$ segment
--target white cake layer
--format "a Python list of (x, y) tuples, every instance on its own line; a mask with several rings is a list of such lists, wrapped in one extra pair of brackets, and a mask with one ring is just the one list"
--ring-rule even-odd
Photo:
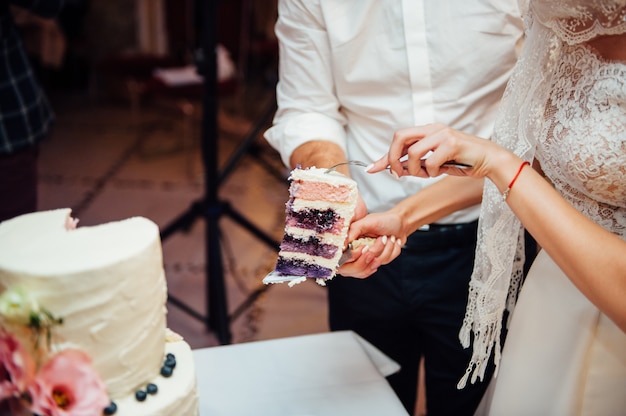
[(166, 343), (165, 352), (175, 354), (177, 364), (171, 377), (164, 377), (159, 375), (148, 381), (157, 385), (159, 393), (152, 395), (148, 395), (145, 401), (140, 402), (135, 399), (134, 393), (116, 401), (118, 408), (116, 416), (197, 416), (199, 407), (198, 403), (196, 373), (192, 352), (188, 344), (183, 341)]
[(322, 211), (326, 210), (331, 209), (337, 213), (337, 215), (343, 218), (347, 217), (350, 218), (354, 215), (354, 205), (347, 203), (342, 203), (323, 201), (317, 201), (305, 200), (297, 198), (292, 201), (291, 205), (291, 209), (296, 212), (308, 209), (310, 210), (314, 209)]
[(297, 227), (285, 226), (285, 234), (296, 236), (302, 238), (320, 236), (315, 230), (307, 229), (305, 229)]
[(164, 358), (166, 302), (166, 288), (158, 226), (146, 218), (134, 218), (92, 227), (79, 227), (74, 230), (66, 230), (65, 224), (70, 212), (69, 208), (20, 216), (0, 224), (0, 289), (18, 286), (56, 316), (64, 318), (63, 324), (55, 328), (56, 341), (62, 341), (61, 346), (72, 346), (84, 350), (92, 359), (95, 367), (103, 379), (112, 400), (117, 400), (130, 394), (158, 374)]
[(323, 243), (327, 244), (336, 245), (340, 247), (344, 247), (345, 237), (341, 235), (329, 233), (317, 233), (313, 230), (289, 226), (285, 226), (285, 232), (286, 234), (301, 238), (313, 237), (317, 237), (323, 240)]
[(310, 167), (305, 169), (294, 169), (291, 173), (289, 179), (292, 180), (296, 180), (313, 181), (311, 182), (319, 181), (331, 184), (337, 186), (345, 185), (355, 189), (355, 181), (340, 173), (335, 171), (326, 173), (327, 169), (323, 168)]

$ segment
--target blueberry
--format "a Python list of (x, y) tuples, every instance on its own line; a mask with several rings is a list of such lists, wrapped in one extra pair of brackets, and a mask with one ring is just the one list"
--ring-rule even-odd
[(143, 401), (147, 398), (147, 394), (146, 392), (142, 390), (137, 390), (135, 394), (136, 399), (141, 402), (142, 401)]
[(103, 411), (105, 415), (112, 415), (116, 413), (117, 411), (117, 406), (115, 402), (111, 402)]
[(173, 372), (173, 368), (169, 366), (165, 365), (161, 367), (161, 375), (165, 377), (169, 377), (171, 376)]
[(171, 353), (167, 353), (166, 358), (169, 359), (175, 359), (175, 355)]
[(147, 393), (152, 395), (157, 393), (158, 392), (158, 388), (156, 384), (152, 383), (149, 383), (146, 388)]
[(174, 368), (176, 365), (176, 359), (173, 357), (167, 357), (164, 363), (165, 367), (166, 366)]

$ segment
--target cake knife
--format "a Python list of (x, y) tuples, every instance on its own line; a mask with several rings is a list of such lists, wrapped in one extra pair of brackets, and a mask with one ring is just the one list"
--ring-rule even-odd
[[(324, 173), (329, 173), (335, 171), (337, 167), (344, 165), (352, 165), (364, 167), (369, 167), (367, 166), (371, 165), (361, 161), (355, 160), (351, 160), (339, 163), (328, 168)], [(444, 162), (442, 166), (455, 167), (461, 169), (470, 169), (473, 167), (467, 164), (461, 163), (454, 161), (448, 161)], [(425, 168), (425, 163), (426, 159), (421, 159), (421, 164), (422, 168)]]

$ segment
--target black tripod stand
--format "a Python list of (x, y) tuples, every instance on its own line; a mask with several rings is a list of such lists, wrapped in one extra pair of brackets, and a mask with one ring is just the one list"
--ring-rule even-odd
[[(222, 182), (232, 171), (241, 157), (245, 155), (263, 127), (268, 123), (275, 110), (274, 100), (249, 133), (235, 153), (231, 157), (221, 172), (218, 171), (218, 135), (217, 114), (218, 110), (217, 57), (215, 52), (217, 41), (217, 0), (197, 0), (196, 5), (196, 25), (199, 29), (199, 47), (196, 53), (196, 62), (199, 72), (204, 78), (204, 90), (202, 104), (201, 149), (204, 168), (204, 197), (196, 201), (184, 212), (162, 229), (161, 236), (162, 241), (178, 230), (189, 230), (194, 221), (199, 218), (204, 218), (206, 222), (205, 237), (206, 277), (205, 284), (206, 310), (203, 315), (180, 300), (170, 295), (168, 301), (193, 317), (205, 323), (207, 329), (214, 331), (222, 344), (231, 344), (230, 319), (228, 309), (221, 251), (219, 220), (223, 215), (227, 215), (257, 238), (272, 248), (278, 250), (279, 243), (254, 225), (238, 212), (227, 202), (218, 200), (218, 190)], [(270, 286), (262, 286), (250, 295), (247, 300), (234, 311), (233, 317), (237, 316)]]

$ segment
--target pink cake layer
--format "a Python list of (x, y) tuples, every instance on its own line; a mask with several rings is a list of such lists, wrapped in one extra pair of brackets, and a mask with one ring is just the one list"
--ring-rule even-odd
[(292, 183), (290, 190), (292, 197), (306, 200), (317, 201), (323, 201), (343, 203), (349, 203), (352, 198), (351, 196), (353, 191), (350, 187), (341, 185), (339, 186), (321, 182), (302, 181), (298, 180)]

